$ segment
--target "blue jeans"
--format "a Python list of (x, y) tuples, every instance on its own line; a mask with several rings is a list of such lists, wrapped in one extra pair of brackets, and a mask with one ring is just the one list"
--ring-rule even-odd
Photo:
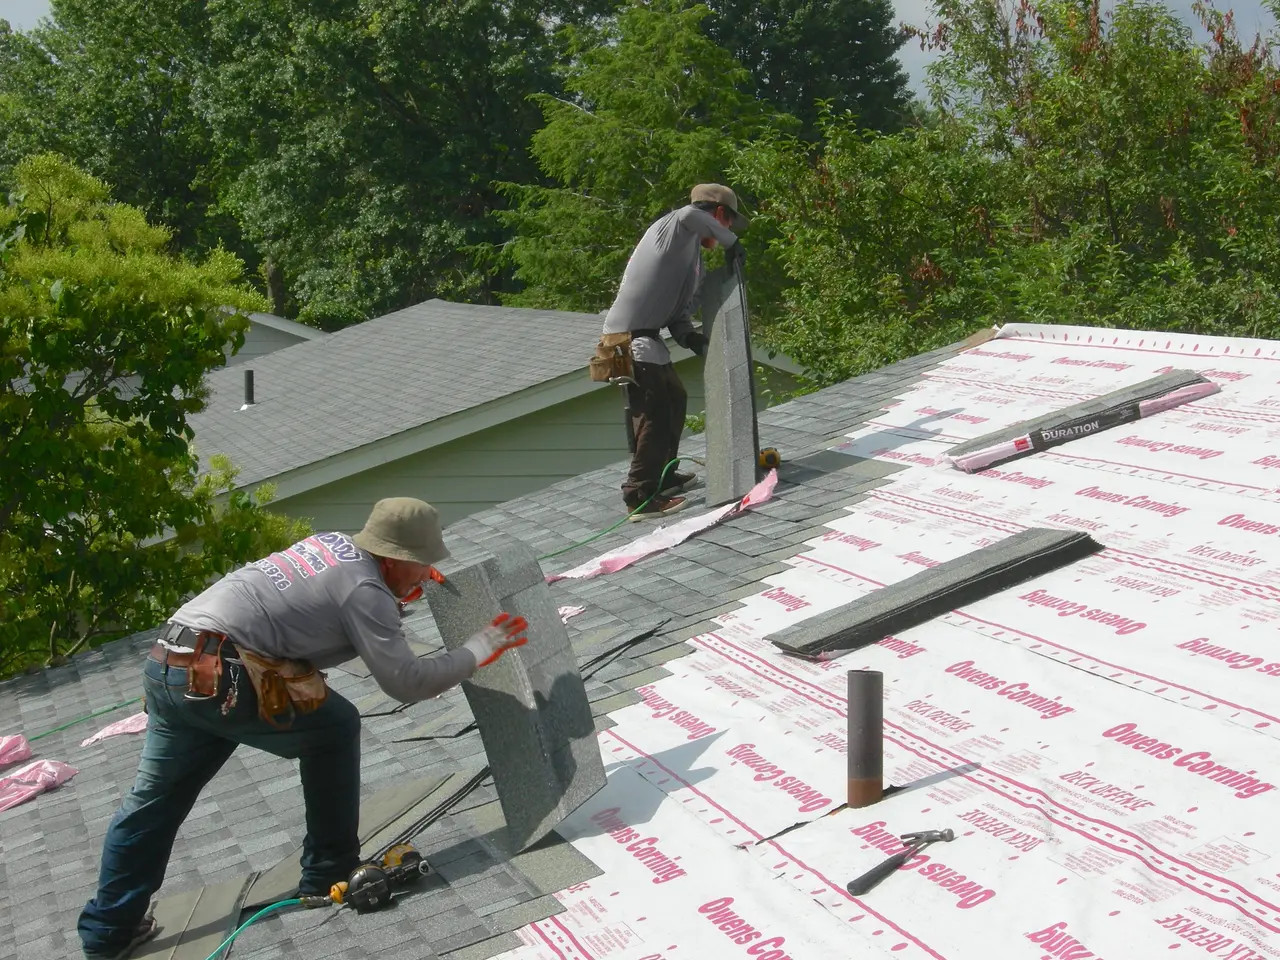
[[(307, 829), (301, 860), (301, 894), (325, 893), (359, 864), (359, 713), (349, 701), (332, 691), (318, 710), (296, 715), (290, 729), (278, 730), (259, 717), (256, 696), (247, 675), (238, 664), (224, 661), (219, 695), (211, 700), (186, 700), (187, 669), (168, 666), (148, 657), (143, 674), (149, 723), (134, 785), (111, 821), (105, 838), (97, 896), (81, 912), (77, 929), (86, 951), (109, 953), (129, 943), (148, 910), (152, 897), (162, 884), (176, 835), (202, 790), (241, 743), (280, 757), (299, 760)], [(231, 684), (236, 683), (237, 704), (224, 717), (221, 711)]]

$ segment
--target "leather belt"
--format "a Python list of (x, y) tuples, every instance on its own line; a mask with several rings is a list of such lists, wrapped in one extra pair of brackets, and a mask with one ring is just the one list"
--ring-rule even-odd
[(182, 668), (189, 667), (194, 657), (194, 653), (173, 651), (157, 642), (151, 647), (150, 657), (160, 663)]
[[(194, 657), (194, 653), (173, 651), (157, 642), (151, 648), (150, 657), (160, 663), (175, 667), (184, 668), (189, 667)], [(229, 639), (222, 648), (222, 659), (227, 660), (234, 660), (238, 658), (238, 651), (234, 648), (234, 644)]]
[(630, 331), (632, 338), (644, 337), (662, 340), (660, 329), (638, 329)]
[[(179, 668), (188, 668), (196, 655), (191, 652), (183, 652), (171, 650), (160, 642), (155, 642), (148, 656), (160, 663)], [(195, 647), (202, 632), (171, 624), (163, 638), (178, 645)], [(238, 658), (238, 652), (232, 642), (228, 639), (221, 648), (221, 653), (224, 660)]]

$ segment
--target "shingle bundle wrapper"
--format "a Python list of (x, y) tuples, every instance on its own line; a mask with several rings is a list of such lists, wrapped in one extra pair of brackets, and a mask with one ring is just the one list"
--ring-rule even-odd
[(959, 469), (971, 473), (1159, 413), (1220, 392), (1218, 386), (1193, 371), (1179, 370), (1158, 376), (1134, 385), (1034, 419), (1022, 422), (953, 447), (946, 458)]
[(854, 650), (916, 626), (959, 607), (980, 601), (1001, 591), (1084, 558), (1103, 548), (1088, 535), (1081, 532), (1031, 528), (882, 588), (851, 603), (796, 624), (768, 637), (775, 646), (789, 653), (811, 657), (832, 652)]

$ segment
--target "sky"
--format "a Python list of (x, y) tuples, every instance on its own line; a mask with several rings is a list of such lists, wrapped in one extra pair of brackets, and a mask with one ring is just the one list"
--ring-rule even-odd
[[(1259, 31), (1267, 32), (1273, 29), (1275, 22), (1271, 14), (1262, 7), (1260, 0), (1219, 0), (1223, 7), (1235, 10), (1239, 34), (1246, 43)], [(0, 0), (0, 17), (7, 18), (16, 29), (29, 29), (49, 11), (49, 0)], [(913, 91), (921, 92), (927, 64), (933, 55), (920, 50), (918, 41), (912, 41), (901, 49), (900, 57), (910, 77)], [(930, 18), (930, 0), (894, 0), (898, 20), (913, 25), (924, 26)], [(1192, 0), (1165, 0), (1194, 29), (1197, 39), (1206, 39), (1205, 34), (1191, 10)], [(1104, 0), (1104, 7), (1112, 6)]]
[[(1219, 9), (1234, 11), (1238, 36), (1247, 47), (1257, 33), (1267, 34), (1275, 29), (1275, 19), (1258, 0), (1215, 0), (1213, 5)], [(921, 50), (919, 40), (908, 42), (899, 52), (899, 57), (911, 80), (911, 88), (918, 93), (922, 92), (926, 68), (929, 62), (936, 58), (936, 54)], [(932, 7), (930, 0), (893, 0), (898, 21), (922, 27), (930, 22)], [(1179, 15), (1192, 29), (1197, 42), (1207, 41), (1208, 35), (1191, 9), (1193, 0), (1164, 0), (1165, 5)], [(1104, 13), (1114, 8), (1114, 2), (1101, 0)]]

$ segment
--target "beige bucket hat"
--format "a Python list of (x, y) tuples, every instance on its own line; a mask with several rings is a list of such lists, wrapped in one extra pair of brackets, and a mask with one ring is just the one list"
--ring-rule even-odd
[(364, 551), (377, 556), (429, 565), (435, 564), (451, 556), (444, 544), (438, 512), (429, 503), (413, 498), (397, 497), (380, 500), (375, 504), (363, 529), (351, 539)]
[(742, 232), (749, 224), (749, 220), (739, 209), (737, 196), (732, 189), (720, 184), (709, 183), (696, 185), (691, 191), (690, 203), (708, 202), (723, 206), (732, 211), (734, 218), (731, 228), (735, 233)]

